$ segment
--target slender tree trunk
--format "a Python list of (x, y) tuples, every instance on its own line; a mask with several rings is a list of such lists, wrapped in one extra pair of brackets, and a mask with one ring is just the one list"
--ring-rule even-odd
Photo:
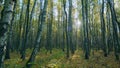
[(85, 1), (81, 0), (82, 8), (82, 16), (83, 28), (83, 43), (84, 45), (83, 46), (85, 51), (85, 46), (84, 48), (85, 44), (85, 40), (84, 42), (85, 38), (85, 15), (84, 11), (85, 13), (84, 2)]
[(110, 31), (114, 31), (110, 29), (112, 28), (111, 25), (111, 20), (109, 19), (111, 19), (109, 6), (107, 2), (107, 10), (106, 14), (107, 24), (107, 32), (108, 30), (107, 35), (107, 43), (108, 51), (108, 55), (112, 50), (113, 46), (112, 41), (112, 33), (111, 35), (112, 32)]
[(51, 19), (49, 23), (49, 41), (50, 53), (52, 53), (52, 29), (53, 17), (53, 1), (52, 0), (50, 1), (51, 11), (50, 13)]
[(85, 53), (85, 59), (89, 59), (89, 46), (88, 42), (89, 44), (88, 35), (88, 0), (85, 1), (81, 0), (82, 6), (82, 12), (83, 24), (84, 38), (84, 46), (83, 46)]
[(110, 7), (111, 15), (112, 19), (113, 33), (114, 47), (116, 59), (119, 60), (119, 53), (120, 47), (118, 34), (118, 30), (117, 25), (118, 23), (115, 11), (114, 6), (114, 0), (107, 0), (108, 3)]
[(65, 25), (65, 21), (64, 12), (64, 8), (62, 14), (63, 26), (63, 30), (62, 37), (63, 35), (62, 45), (62, 49), (63, 53), (65, 51), (64, 47), (65, 49), (65, 27), (66, 29)]
[(29, 24), (29, 13), (30, 9), (29, 11), (30, 4), (30, 0), (28, 0), (27, 8), (26, 10), (26, 14), (25, 21), (27, 23), (23, 26), (25, 26), (25, 37), (23, 38), (24, 40), (24, 42), (22, 46), (21, 59), (24, 60), (25, 60), (25, 55), (26, 49), (28, 38), (28, 32), (29, 28), (28, 30)]
[[(20, 14), (19, 26), (18, 31), (19, 29), (18, 33), (19, 31), (18, 40), (18, 50), (21, 50), (20, 47), (21, 49), (21, 41), (22, 31), (22, 27), (23, 23), (22, 22), (23, 16), (24, 4), (23, 2), (22, 5), (22, 6)], [(22, 51), (20, 51), (20, 52), (21, 52)]]
[(43, 25), (45, 21), (46, 17), (46, 12), (47, 8), (48, 0), (45, 0), (44, 5), (44, 7), (41, 14), (41, 18), (40, 21), (41, 23), (38, 28), (38, 32), (35, 40), (34, 47), (34, 48), (30, 57), (27, 63), (26, 64), (27, 67), (30, 68), (32, 64), (30, 63), (34, 62), (36, 55), (39, 49), (39, 45), (41, 41), (41, 37), (42, 33)]
[(51, 12), (48, 12), (49, 16), (48, 15), (47, 28), (47, 43), (45, 47), (46, 47), (46, 49), (50, 51), (51, 54), (52, 52), (52, 29), (53, 17), (53, 1), (50, 1), (50, 7), (49, 8), (51, 9), (47, 9)]
[(66, 39), (66, 41), (67, 45), (66, 43), (67, 47), (67, 53), (66, 58), (69, 58), (69, 46), (70, 48), (69, 44), (68, 33), (67, 31), (68, 25), (67, 21), (68, 23), (67, 17), (66, 4), (66, 0), (63, 0), (64, 9), (65, 17), (65, 23), (66, 21), (65, 25), (66, 29), (65, 27)]
[(85, 13), (86, 19), (85, 20), (86, 24), (85, 22), (86, 25), (85, 30), (86, 30), (85, 37), (85, 51), (86, 49), (85, 54), (85, 59), (89, 59), (89, 44), (88, 31), (88, 26), (89, 28), (88, 23), (88, 0), (86, 0), (85, 3)]
[(69, 0), (69, 10), (68, 23), (68, 36), (70, 49), (72, 54), (74, 54), (74, 49), (72, 39), (72, 30), (73, 32), (72, 23), (72, 0)]
[[(28, 27), (28, 34), (27, 35), (28, 39), (27, 42), (28, 40), (30, 45), (31, 45), (30, 48), (32, 47), (33, 43), (32, 44), (33, 40), (33, 37), (32, 39), (33, 33), (33, 28), (32, 24), (33, 26), (32, 20), (33, 22), (33, 16), (35, 11), (36, 3), (37, 5), (37, 0), (34, 0), (34, 6), (33, 4), (32, 10), (30, 16), (29, 23), (30, 23)], [(29, 40), (29, 39), (30, 39), (31, 40)]]
[(106, 39), (106, 30), (105, 26), (104, 13), (104, 0), (102, 0), (102, 6), (100, 14), (101, 21), (101, 25), (102, 37), (102, 47), (104, 48), (102, 48), (104, 52), (104, 56), (107, 57), (107, 52)]

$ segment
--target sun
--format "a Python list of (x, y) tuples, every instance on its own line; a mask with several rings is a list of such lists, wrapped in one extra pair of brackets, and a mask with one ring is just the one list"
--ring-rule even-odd
[(81, 25), (81, 22), (78, 18), (75, 22), (75, 28), (78, 29), (79, 29)]

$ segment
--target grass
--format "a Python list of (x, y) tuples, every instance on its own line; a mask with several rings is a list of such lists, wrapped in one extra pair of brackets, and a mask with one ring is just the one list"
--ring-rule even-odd
[[(120, 62), (115, 60), (114, 54), (112, 51), (108, 57), (105, 57), (104, 58), (103, 53), (102, 51), (94, 52), (94, 55), (91, 55), (89, 59), (90, 60), (85, 60), (84, 57), (83, 51), (81, 50), (76, 50), (74, 55), (71, 55), (71, 57), (67, 59), (66, 59), (65, 55), (66, 56), (64, 52), (62, 50), (58, 49), (53, 49), (53, 53), (52, 54), (48, 53), (46, 53), (46, 51), (43, 47), (38, 54), (37, 54), (35, 62), (32, 64), (34, 64), (32, 68), (120, 68)], [(25, 62), (24, 60), (23, 62), (20, 58), (20, 54), (16, 52), (12, 53), (11, 54), (11, 59), (7, 60), (5, 60), (4, 65), (5, 63), (5, 68), (21, 68), (25, 66), (25, 64), (27, 61), (30, 55), (31, 51), (29, 48), (26, 53), (27, 54)]]

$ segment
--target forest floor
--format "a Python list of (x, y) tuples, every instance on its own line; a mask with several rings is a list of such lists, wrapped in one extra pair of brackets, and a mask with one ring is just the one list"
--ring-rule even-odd
[[(65, 53), (61, 50), (57, 49), (53, 49), (53, 53), (52, 54), (48, 53), (47, 53), (45, 49), (41, 49), (39, 53), (38, 53), (36, 57), (36, 60), (33, 64), (32, 62), (33, 66), (32, 68), (120, 68), (120, 61), (116, 61), (114, 56), (113, 52), (110, 53), (108, 57), (104, 57), (103, 54), (103, 52), (101, 50), (96, 52), (93, 53), (95, 54), (91, 54), (90, 58), (87, 60), (84, 59), (84, 55), (82, 50), (80, 49), (75, 51), (75, 54), (71, 55), (70, 58), (66, 58), (65, 55)], [(25, 64), (29, 58), (30, 56), (31, 51), (32, 50), (28, 49), (26, 54), (27, 56), (26, 55), (26, 60), (22, 61), (22, 60), (18, 58), (20, 58), (20, 54), (16, 52), (12, 53), (11, 54), (11, 59), (7, 60), (5, 60), (5, 68), (22, 68), (26, 65)]]

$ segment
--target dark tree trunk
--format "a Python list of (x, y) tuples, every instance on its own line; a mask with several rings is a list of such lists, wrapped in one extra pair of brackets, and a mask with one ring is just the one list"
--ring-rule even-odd
[(37, 54), (39, 49), (39, 45), (41, 41), (41, 37), (42, 33), (43, 25), (45, 21), (46, 17), (46, 12), (47, 8), (48, 0), (45, 0), (44, 5), (44, 7), (41, 14), (40, 21), (41, 23), (38, 28), (38, 32), (35, 40), (34, 47), (34, 48), (30, 57), (27, 63), (26, 62), (26, 67), (30, 68), (32, 64), (32, 62), (34, 62), (36, 55)]
[(108, 3), (110, 8), (112, 20), (113, 32), (113, 36), (114, 44), (114, 48), (116, 59), (119, 60), (119, 53), (120, 47), (118, 34), (118, 30), (117, 25), (118, 23), (115, 11), (114, 6), (114, 1), (112, 0), (107, 0)]
[(30, 4), (30, 0), (28, 0), (26, 12), (26, 15), (25, 20), (26, 24), (24, 25), (25, 27), (25, 35), (23, 39), (24, 43), (23, 43), (22, 47), (21, 51), (22, 49), (21, 54), (21, 59), (24, 60), (25, 60), (25, 55), (26, 49), (28, 38), (28, 32), (29, 28), (28, 30), (29, 24), (29, 14), (30, 8), (29, 10)]
[(69, 58), (69, 42), (67, 29), (68, 27), (67, 21), (68, 23), (67, 19), (67, 15), (66, 6), (66, 2), (67, 1), (63, 0), (64, 9), (65, 17), (65, 28), (66, 26), (65, 30), (66, 36), (66, 41), (67, 49), (66, 58)]
[(102, 0), (102, 7), (100, 12), (101, 24), (101, 31), (102, 35), (101, 33), (102, 37), (101, 41), (102, 39), (102, 48), (104, 52), (104, 56), (107, 57), (107, 52), (106, 39), (106, 30), (105, 26), (104, 13), (104, 0)]

